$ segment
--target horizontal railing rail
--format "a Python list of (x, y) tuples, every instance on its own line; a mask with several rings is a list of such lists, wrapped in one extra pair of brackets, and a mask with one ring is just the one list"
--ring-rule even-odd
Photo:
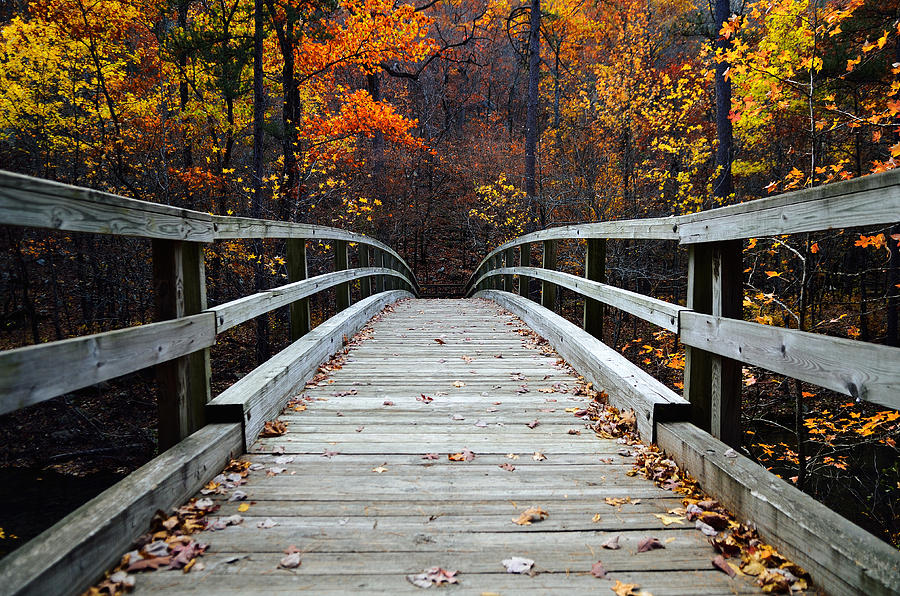
[[(614, 307), (673, 332), (686, 347), (684, 395), (691, 403), (693, 423), (734, 447), (740, 443), (740, 364), (753, 365), (856, 398), (900, 410), (900, 349), (742, 320), (743, 274), (741, 241), (745, 238), (775, 236), (858, 226), (890, 225), (900, 221), (900, 171), (893, 171), (683, 216), (569, 225), (537, 231), (514, 239), (489, 252), (467, 282), (467, 296), (484, 289), (514, 291), (514, 279), (518, 279), (518, 293), (527, 297), (531, 279), (541, 281), (541, 304), (553, 309), (557, 285), (585, 298), (584, 329), (601, 338), (604, 306)], [(688, 246), (687, 306), (681, 306), (602, 283), (605, 279), (606, 241), (610, 239), (667, 240)], [(587, 240), (585, 278), (554, 270), (558, 240)], [(531, 243), (543, 242), (543, 267), (531, 266)]]
[[(216, 216), (7, 172), (0, 171), (0, 224), (152, 239), (157, 322), (0, 352), (0, 415), (98, 383), (156, 365), (160, 388), (160, 448), (171, 446), (203, 425), (205, 404), (210, 401), (208, 348), (215, 344), (216, 336), (230, 328), (281, 307), (291, 307), (291, 338), (297, 340), (310, 330), (309, 296), (335, 287), (338, 312), (351, 306), (350, 282), (360, 281), (360, 298), (405, 287), (414, 295), (420, 291), (413, 271), (393, 249), (376, 239), (344, 230), (322, 226), (236, 217)], [(209, 308), (206, 304), (205, 271), (202, 246), (216, 241), (235, 239), (286, 239), (287, 265), (290, 283)], [(334, 272), (307, 278), (306, 241), (328, 241), (334, 244)], [(358, 247), (358, 267), (349, 268), (348, 248), (352, 243)]]

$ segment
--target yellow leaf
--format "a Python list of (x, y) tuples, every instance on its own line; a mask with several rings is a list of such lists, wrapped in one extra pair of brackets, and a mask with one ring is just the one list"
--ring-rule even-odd
[(781, 273), (780, 272), (772, 271), (765, 271), (765, 275), (766, 274), (768, 278), (776, 277), (780, 277)]
[(250, 506), (248, 503), (243, 503), (238, 506), (238, 511), (241, 512), (245, 512), (249, 510)]
[(662, 521), (662, 523), (666, 526), (673, 524), (673, 523), (684, 524), (684, 517), (678, 516), (674, 516), (663, 514), (653, 514)]

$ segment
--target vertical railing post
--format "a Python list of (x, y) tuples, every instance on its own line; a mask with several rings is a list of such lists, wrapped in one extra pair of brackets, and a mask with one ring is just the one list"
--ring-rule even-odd
[[(375, 248), (374, 251), (374, 257), (373, 266), (384, 268), (384, 253), (382, 249)], [(385, 291), (385, 276), (383, 274), (375, 276), (375, 292), (378, 293)]]
[[(557, 263), (557, 242), (554, 240), (545, 240), (543, 243), (543, 257), (542, 266), (544, 269), (555, 270)], [(555, 310), (556, 306), (556, 288), (555, 284), (542, 280), (541, 305), (550, 310)]]
[[(590, 280), (605, 283), (606, 279), (606, 238), (588, 238), (585, 257), (585, 277)], [(583, 327), (585, 331), (602, 341), (604, 309), (604, 304), (597, 300), (585, 296), (584, 303), (584, 312)]]
[[(334, 242), (334, 270), (339, 271), (348, 269), (349, 267), (347, 242), (342, 240), (338, 240)], [(350, 306), (350, 285), (347, 281), (336, 286), (336, 307), (338, 312), (342, 311)]]
[[(361, 268), (369, 267), (369, 261), (371, 249), (368, 245), (362, 244), (358, 244), (359, 264)], [(371, 277), (364, 277), (359, 279), (360, 287), (360, 298), (364, 299), (372, 295), (371, 286)]]
[[(158, 447), (160, 451), (167, 449), (200, 428), (205, 424), (205, 407), (210, 398), (210, 373), (209, 350), (204, 349), (156, 366), (158, 389)], [(156, 320), (166, 320), (198, 314), (206, 309), (204, 246), (199, 243), (183, 241), (153, 240), (152, 245)]]
[[(509, 268), (514, 267), (515, 255), (515, 248), (512, 247), (505, 250), (505, 267)], [(514, 280), (513, 275), (505, 275), (505, 290), (510, 293), (514, 292), (513, 281)]]
[[(520, 267), (531, 267), (531, 243), (525, 243), (519, 246), (519, 255), (520, 253), (519, 263)], [(530, 298), (530, 277), (519, 275), (519, 295), (523, 297)]]
[[(686, 350), (684, 380), (684, 395), (691, 402), (693, 423), (733, 447), (739, 447), (741, 442), (740, 416), (741, 412), (741, 366), (739, 362), (687, 346)], [(693, 245), (689, 247), (687, 307), (697, 312), (731, 318), (742, 318), (743, 276), (741, 242), (737, 240)]]
[[(301, 281), (308, 278), (308, 272), (306, 246), (306, 240), (301, 238), (289, 238), (287, 242), (287, 256), (288, 278), (290, 282)], [(309, 297), (292, 302), (290, 306), (290, 328), (291, 340), (295, 341), (310, 331), (310, 308)]]

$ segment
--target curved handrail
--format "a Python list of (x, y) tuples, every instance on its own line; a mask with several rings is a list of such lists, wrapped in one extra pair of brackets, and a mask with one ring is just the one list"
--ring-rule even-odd
[(676, 240), (681, 244), (692, 244), (825, 230), (830, 229), (896, 223), (900, 212), (900, 169), (792, 192), (686, 215), (568, 225), (549, 228), (521, 236), (496, 247), (485, 256), (467, 282), (467, 292), (487, 261), (508, 249), (538, 241), (598, 238), (606, 239)]
[(399, 254), (382, 242), (362, 234), (325, 226), (240, 217), (212, 215), (207, 213), (129, 198), (118, 195), (0, 170), (0, 224), (115, 235), (134, 236), (154, 239), (181, 240), (208, 243), (223, 239), (291, 238), (321, 240), (340, 240), (362, 244), (381, 250), (395, 258), (406, 272), (408, 280), (418, 294), (419, 287), (414, 272)]

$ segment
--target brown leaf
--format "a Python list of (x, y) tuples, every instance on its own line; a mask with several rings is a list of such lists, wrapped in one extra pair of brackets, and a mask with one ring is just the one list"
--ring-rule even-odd
[(385, 400), (383, 403), (384, 406), (393, 406), (395, 405), (393, 401)]
[(697, 503), (698, 506), (704, 510), (709, 511), (715, 509), (719, 507), (719, 503), (715, 500), (705, 500)]
[(609, 588), (618, 596), (638, 596), (639, 593), (635, 591), (639, 586), (639, 584), (624, 584), (617, 580), (615, 584)]
[(263, 430), (260, 432), (259, 436), (264, 438), (267, 437), (275, 437), (280, 436), (286, 433), (287, 427), (286, 423), (278, 420), (265, 422)]
[(591, 573), (594, 577), (601, 578), (601, 579), (606, 577), (607, 573), (601, 561), (598, 561), (592, 565), (591, 569)]
[(444, 345), (446, 342), (442, 339), (438, 338), (434, 338), (434, 341), (441, 345)]
[(500, 468), (511, 472), (515, 470), (515, 466), (507, 462), (499, 465)]
[(140, 571), (156, 570), (164, 566), (168, 566), (172, 561), (172, 556), (162, 556), (164, 557), (141, 558), (132, 563), (127, 567), (126, 571), (130, 573)]
[(435, 453), (428, 453), (423, 456), (422, 455), (422, 459), (431, 460), (435, 460), (439, 459), (439, 454)]
[(711, 512), (704, 512), (699, 516), (699, 520), (717, 530), (721, 531), (729, 527), (729, 518), (719, 513)]
[(620, 536), (616, 535), (609, 538), (604, 542), (601, 545), (602, 548), (613, 550), (617, 550), (620, 548), (619, 541)]
[(665, 547), (657, 538), (653, 537), (648, 537), (643, 539), (639, 543), (637, 552), (639, 553), (657, 549), (664, 549)]
[(531, 422), (527, 423), (527, 426), (532, 429), (536, 428), (540, 423), (537, 419), (536, 419)]
[(291, 569), (298, 567), (301, 563), (300, 554), (299, 552), (292, 552), (281, 559), (279, 565), (284, 568)]
[(549, 514), (544, 510), (538, 507), (530, 507), (520, 514), (519, 518), (513, 518), (513, 522), (519, 525), (529, 525), (533, 522), (541, 521), (547, 518)]
[(418, 402), (419, 401), (423, 402), (427, 404), (431, 403), (433, 400), (433, 398), (424, 394), (420, 394), (420, 396), (416, 398)]
[(736, 573), (732, 567), (727, 563), (722, 555), (718, 555), (712, 559), (712, 565), (716, 568), (722, 571), (727, 574), (731, 577), (735, 577)]
[(533, 454), (532, 459), (535, 461), (543, 461), (547, 459), (547, 458), (543, 452), (539, 451), (538, 451)]
[(339, 453), (340, 452), (328, 450), (327, 447), (323, 452), (323, 457), (331, 458)]
[(581, 433), (581, 431), (576, 429), (568, 429), (567, 434), (572, 435), (580, 435)]
[(465, 449), (458, 453), (448, 455), (448, 459), (451, 461), (471, 461), (475, 458), (475, 454), (471, 451), (467, 449)]

